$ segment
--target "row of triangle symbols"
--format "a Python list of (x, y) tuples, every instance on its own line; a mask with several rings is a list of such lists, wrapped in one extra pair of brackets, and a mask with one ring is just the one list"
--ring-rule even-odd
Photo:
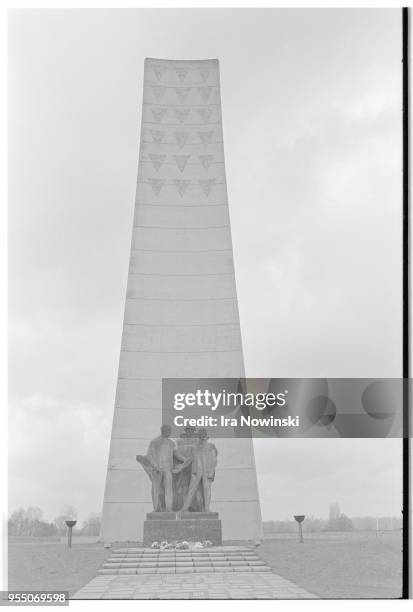
[[(177, 189), (182, 198), (193, 181), (184, 179), (174, 179), (173, 184)], [(206, 197), (209, 196), (214, 185), (216, 179), (206, 179), (204, 180), (199, 180), (198, 183)], [(148, 180), (155, 195), (159, 195), (162, 189), (165, 185), (166, 181), (165, 179), (152, 179), (148, 179)]]
[[(176, 144), (180, 147), (178, 148), (183, 148), (187, 143), (190, 133), (188, 132), (180, 131), (173, 133), (175, 138)], [(213, 129), (205, 132), (199, 130), (198, 135), (203, 145), (206, 146), (211, 143), (212, 137), (214, 133)], [(159, 145), (161, 145), (167, 132), (159, 130), (150, 130), (150, 132), (154, 142)]]
[[(176, 67), (174, 70), (178, 77), (180, 82), (184, 82), (189, 71), (189, 68), (185, 67)], [(165, 66), (157, 65), (153, 67), (154, 73), (158, 81), (161, 81), (165, 73), (167, 68)], [(210, 69), (205, 67), (201, 67), (197, 69), (200, 76), (205, 83), (210, 74)]]
[[(151, 109), (152, 114), (154, 119), (156, 123), (161, 123), (167, 112), (169, 108), (161, 107), (156, 107)], [(191, 110), (190, 108), (174, 108), (173, 111), (176, 118), (180, 123), (184, 123), (188, 116)], [(199, 116), (203, 121), (204, 123), (208, 123), (211, 117), (213, 110), (212, 108), (198, 108), (200, 109), (195, 109)]]
[[(164, 97), (167, 87), (160, 85), (151, 85), (151, 89), (154, 97), (158, 103), (161, 103)], [(180, 103), (184, 104), (192, 88), (190, 87), (177, 87), (173, 89)], [(212, 92), (212, 86), (203, 86), (196, 88), (204, 104), (208, 102)]]
[[(158, 172), (168, 156), (165, 154), (157, 154), (149, 153), (148, 156), (155, 170)], [(173, 155), (173, 158), (179, 170), (183, 172), (191, 156), (189, 155)], [(214, 160), (214, 155), (199, 155), (198, 158), (201, 164), (206, 171), (208, 171)]]

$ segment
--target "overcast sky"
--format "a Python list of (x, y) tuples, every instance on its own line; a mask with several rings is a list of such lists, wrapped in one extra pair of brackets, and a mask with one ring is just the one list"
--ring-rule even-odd
[[(396, 377), (402, 375), (401, 329), (402, 297), (401, 236), (402, 191), (401, 124), (401, 12), (397, 10), (284, 10), (244, 9), (96, 10), (27, 10), (11, 12), (9, 26), (10, 459), (10, 508), (37, 504), (51, 520), (65, 503), (78, 506), (80, 517), (101, 509), (117, 373), (136, 182), (144, 57), (191, 59), (220, 58), (227, 181), (246, 372), (249, 377)], [(329, 503), (337, 501), (348, 515), (398, 515), (401, 507), (401, 440), (292, 440), (255, 441), (263, 518), (281, 519), (296, 513), (327, 515)]]

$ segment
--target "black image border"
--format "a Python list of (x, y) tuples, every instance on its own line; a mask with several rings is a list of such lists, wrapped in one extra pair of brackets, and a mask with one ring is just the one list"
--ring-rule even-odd
[(410, 367), (410, 325), (409, 306), (410, 288), (409, 259), (410, 247), (409, 234), (410, 230), (409, 217), (409, 35), (410, 11), (408, 7), (402, 7), (402, 64), (403, 110), (402, 118), (403, 128), (403, 270), (403, 377), (405, 381), (403, 397), (403, 422), (404, 426), (403, 447), (403, 521), (402, 525), (403, 543), (402, 555), (403, 567), (402, 598), (408, 599), (411, 592), (410, 587), (411, 583), (410, 570), (410, 478), (410, 393), (409, 385)]

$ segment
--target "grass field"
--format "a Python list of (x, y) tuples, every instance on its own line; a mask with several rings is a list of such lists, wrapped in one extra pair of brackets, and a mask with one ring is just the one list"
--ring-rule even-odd
[(97, 575), (97, 571), (110, 552), (101, 545), (74, 542), (72, 548), (68, 549), (64, 543), (54, 541), (28, 542), (19, 543), (15, 540), (9, 543), (8, 564), (9, 590), (60, 590), (69, 591), (70, 596)]
[[(273, 568), (275, 572), (323, 598), (397, 598), (401, 596), (402, 575), (401, 532), (382, 533), (377, 536), (372, 532), (354, 532), (350, 533), (313, 534), (306, 536), (304, 544), (300, 544), (295, 537), (279, 536), (265, 539), (258, 549), (260, 556)], [(22, 542), (15, 540), (9, 543), (9, 590), (67, 590), (71, 595), (93, 578), (109, 552), (102, 545), (75, 541), (71, 549), (67, 549), (64, 543), (54, 541)]]
[(266, 539), (258, 549), (261, 557), (279, 574), (323, 598), (401, 598), (402, 580), (402, 532), (382, 532), (377, 535), (373, 532), (350, 532), (348, 533), (317, 533), (306, 536), (303, 544), (299, 543), (297, 537), (293, 538), (279, 536), (272, 539)]

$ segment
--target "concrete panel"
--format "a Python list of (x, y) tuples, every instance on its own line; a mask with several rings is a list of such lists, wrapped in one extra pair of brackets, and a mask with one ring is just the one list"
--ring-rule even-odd
[(238, 313), (236, 301), (231, 299), (205, 300), (158, 300), (136, 299), (134, 300), (127, 300), (126, 304), (125, 319), (125, 324), (168, 325), (213, 325), (217, 324), (221, 325), (238, 323)]
[[(196, 157), (202, 155), (213, 155), (217, 159), (223, 161), (222, 150), (222, 132), (219, 126), (209, 126), (207, 133), (210, 138), (210, 144), (206, 147), (200, 139), (199, 133), (195, 131), (191, 131), (186, 128), (182, 131), (159, 129), (154, 130), (145, 128), (142, 129), (142, 142), (141, 149), (142, 157), (150, 154), (170, 155), (181, 154), (189, 154)], [(185, 139), (185, 144), (177, 150), (176, 141), (177, 138), (182, 138), (183, 134)], [(162, 144), (155, 143), (154, 138), (162, 137)], [(163, 169), (161, 165), (159, 172)], [(173, 203), (169, 202), (167, 204), (171, 205)]]
[(152, 179), (154, 175), (154, 163), (157, 169), (161, 163), (159, 170), (162, 168), (162, 178), (168, 183), (176, 179), (176, 172), (178, 168), (180, 179), (190, 179), (197, 184), (200, 175), (206, 179), (213, 179), (218, 183), (225, 183), (225, 168), (223, 162), (218, 162), (212, 161), (207, 171), (199, 158), (199, 154), (191, 154), (186, 151), (177, 155), (171, 154), (161, 154), (166, 156), (159, 159), (158, 154), (147, 153), (142, 161), (139, 179), (143, 181)]
[(221, 468), (218, 467), (213, 485), (211, 500), (211, 509), (215, 512), (215, 502), (227, 502), (231, 503), (235, 501), (256, 501), (256, 492), (255, 488), (256, 476), (254, 468), (239, 468), (235, 469), (223, 467)]
[[(114, 470), (117, 469), (128, 469), (133, 470), (138, 469), (142, 471), (136, 460), (136, 454), (146, 455), (150, 440), (154, 438), (158, 432), (154, 426), (150, 436), (147, 440), (142, 439), (128, 438), (112, 438), (109, 456), (109, 467)], [(155, 424), (157, 420), (156, 415), (152, 415), (151, 421)], [(158, 422), (160, 422), (161, 418), (160, 411)]]
[[(161, 60), (154, 58), (145, 58), (145, 84), (149, 82), (159, 82), (161, 79), (162, 84), (180, 86), (204, 83), (215, 85), (219, 82), (219, 63), (217, 59), (209, 59), (194, 61), (185, 61)], [(182, 67), (186, 68), (184, 74), (177, 72), (176, 68)], [(202, 79), (198, 78), (202, 70)]]
[(227, 202), (227, 193), (226, 184), (222, 183), (218, 183), (214, 185), (209, 195), (204, 194), (199, 184), (192, 182), (187, 188), (185, 192), (181, 195), (176, 186), (169, 181), (162, 186), (159, 193), (154, 193), (154, 184), (147, 181), (137, 183), (137, 197), (140, 202), (165, 205), (172, 204), (187, 205), (204, 205), (221, 204)]
[(133, 232), (132, 249), (150, 250), (171, 251), (213, 251), (226, 249), (231, 246), (229, 226), (224, 227), (201, 229), (173, 229), (143, 228), (135, 227)]
[[(155, 76), (148, 82), (148, 86), (144, 90), (143, 104), (150, 108), (157, 105), (161, 106), (165, 105), (172, 109), (176, 107), (181, 107), (185, 108), (188, 104), (192, 107), (200, 107), (214, 105), (219, 106), (220, 101), (219, 90), (216, 84), (204, 84), (204, 87), (210, 87), (208, 91), (198, 91), (197, 87), (188, 87), (188, 85), (184, 85), (180, 82), (173, 85), (159, 85)], [(209, 96), (207, 102), (205, 102), (202, 93)]]
[(233, 273), (234, 269), (231, 248), (225, 251), (211, 252), (136, 252), (132, 251), (130, 262), (130, 267), (129, 278), (134, 275), (143, 273), (150, 274), (180, 274), (184, 275), (203, 274), (224, 274)]
[(146, 409), (150, 409), (154, 411), (160, 409), (162, 398), (162, 382), (160, 378), (155, 380), (118, 380), (115, 403), (115, 407), (123, 408)]
[(151, 500), (151, 487), (149, 478), (142, 468), (135, 462), (136, 469), (109, 469), (107, 475), (105, 495), (105, 501), (110, 502), (119, 502), (126, 503), (140, 501), (148, 502), (152, 507)]
[(142, 274), (131, 276), (128, 281), (127, 296), (128, 299), (142, 298), (157, 299), (209, 299), (212, 295), (215, 298), (231, 298), (236, 299), (236, 289), (233, 275), (187, 275), (179, 276), (157, 275)]
[(198, 377), (202, 378), (235, 377), (242, 372), (243, 364), (242, 354), (239, 350), (230, 352), (184, 353), (174, 352), (169, 353), (129, 352), (121, 351), (119, 367), (119, 377), (128, 379), (145, 378), (173, 378)]
[[(151, 130), (142, 133), (149, 138), (150, 142), (146, 142), (142, 145), (141, 154), (140, 177), (145, 176), (144, 171), (145, 164), (150, 163), (154, 172), (150, 173), (150, 179), (159, 172), (159, 176), (164, 176), (163, 171), (164, 167), (169, 166), (173, 166), (178, 169), (181, 174), (189, 171), (188, 168), (192, 168), (192, 175), (197, 179), (203, 176), (212, 176), (213, 169), (218, 165), (224, 167), (225, 161), (222, 152), (222, 143), (216, 142), (216, 145), (209, 145), (206, 152), (205, 147), (200, 140), (198, 135), (190, 131), (178, 132), (165, 131), (165, 138), (170, 136), (173, 139), (169, 143), (169, 150), (166, 142), (160, 143), (153, 141), (154, 134), (158, 135), (158, 132)], [(176, 150), (176, 140), (184, 138), (185, 142), (179, 147), (179, 151)], [(221, 136), (221, 131), (214, 134), (211, 127), (209, 135), (217, 138)], [(223, 173), (223, 179), (226, 180), (225, 173)], [(193, 140), (189, 141), (192, 136)]]
[[(242, 438), (238, 439), (211, 439), (217, 448), (218, 452), (219, 461), (218, 465), (222, 467), (229, 465), (230, 469), (255, 468), (255, 464), (251, 439), (247, 438)], [(213, 438), (213, 434), (211, 432), (211, 438)]]
[[(163, 127), (177, 129), (191, 128), (194, 129), (204, 129), (210, 126), (219, 125), (221, 121), (221, 114), (220, 107), (216, 105), (207, 106), (198, 104), (194, 106), (185, 105), (169, 106), (165, 104), (159, 105), (155, 104), (153, 105), (145, 104), (142, 108), (142, 120), (148, 126), (156, 126), (162, 129)], [(202, 117), (199, 111), (208, 109), (208, 116)]]
[(248, 540), (257, 541), (261, 540), (263, 536), (259, 500), (253, 501), (215, 502), (213, 510), (218, 512), (222, 522), (223, 541), (236, 540)]
[(150, 501), (133, 503), (110, 503), (105, 500), (103, 507), (102, 518), (101, 540), (105, 542), (142, 542), (143, 532), (143, 523), (146, 517), (146, 514), (152, 510), (152, 505)]
[[(210, 155), (211, 154), (223, 161), (222, 142), (222, 131), (221, 126), (211, 125), (204, 131), (192, 130), (186, 127), (176, 129), (170, 128), (147, 126), (142, 126), (142, 134), (141, 153), (142, 159), (149, 153), (165, 155), (172, 154)], [(202, 137), (205, 133), (208, 139), (208, 144), (204, 144)], [(159, 170), (161, 171), (162, 165)]]
[(229, 218), (228, 209), (226, 205), (216, 206), (195, 206), (191, 207), (180, 206), (168, 207), (148, 205), (144, 206), (140, 206), (135, 221), (136, 225), (148, 227), (170, 227), (207, 228), (213, 226), (222, 226), (229, 225)]
[(193, 350), (195, 346), (199, 351), (228, 350), (241, 350), (241, 339), (238, 324), (232, 325), (202, 326), (191, 326), (169, 327), (155, 326), (147, 327), (139, 325), (125, 325), (122, 340), (122, 349), (128, 350), (147, 351), (151, 352)]
[(112, 438), (127, 438), (125, 439), (136, 438), (147, 440), (154, 437), (154, 431), (158, 434), (159, 430), (156, 426), (155, 415), (157, 414), (151, 409), (119, 409), (115, 411), (112, 429)]

